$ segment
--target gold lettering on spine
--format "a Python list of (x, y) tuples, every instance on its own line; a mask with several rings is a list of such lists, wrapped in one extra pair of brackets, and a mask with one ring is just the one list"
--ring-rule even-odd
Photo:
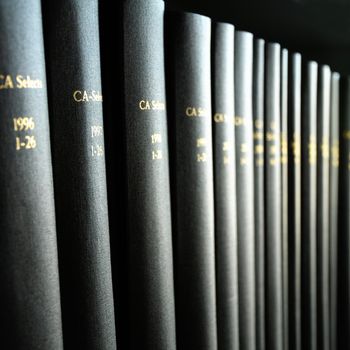
[(317, 159), (317, 147), (316, 138), (314, 135), (310, 135), (308, 145), (308, 160), (310, 165), (316, 165)]
[(11, 89), (39, 89), (43, 88), (43, 83), (41, 79), (32, 78), (31, 76), (27, 75), (25, 76), (20, 74), (14, 75), (8, 74), (4, 74), (0, 73), (0, 90)]
[(334, 140), (334, 141), (331, 148), (331, 165), (334, 167), (339, 167), (339, 140)]
[(255, 119), (254, 122), (254, 130), (253, 134), (254, 146), (254, 154), (255, 166), (260, 167), (264, 166), (264, 134), (263, 130), (264, 126), (264, 123), (262, 119)]
[(282, 147), (277, 143), (279, 142), (281, 137), (280, 133), (276, 130), (276, 124), (273, 120), (268, 126), (269, 128), (266, 132), (266, 138), (267, 146), (266, 144), (267, 152), (268, 164), (271, 166), (275, 166), (279, 164), (280, 164), (281, 160), (280, 153), (281, 149), (278, 147)]
[(301, 138), (299, 134), (295, 134), (294, 132), (291, 146), (294, 164), (300, 164), (301, 160)]
[(35, 129), (35, 122), (33, 117), (29, 116), (19, 116), (13, 118), (13, 129), (16, 134), (15, 141), (15, 147), (16, 151), (27, 150), (31, 150), (37, 148), (37, 143), (35, 135), (27, 134), (29, 132), (33, 132)]
[(281, 163), (283, 164), (287, 164), (288, 162), (288, 141), (287, 134), (284, 132), (282, 132), (281, 135)]
[[(90, 127), (91, 138), (94, 142), (91, 146), (91, 156), (94, 157), (100, 157), (104, 156), (103, 134), (103, 126), (99, 125), (94, 125)], [(102, 139), (100, 143), (99, 142), (100, 139)]]
[(91, 90), (92, 91), (84, 90), (75, 90), (72, 95), (75, 102), (79, 103), (98, 102), (102, 102), (103, 100), (103, 98), (100, 92), (99, 91)]
[(154, 160), (154, 161), (163, 159), (163, 153), (161, 149), (159, 148), (162, 143), (162, 136), (160, 133), (156, 132), (156, 133), (151, 134), (151, 144), (155, 147), (157, 147), (152, 150), (151, 156), (152, 154), (152, 160)]

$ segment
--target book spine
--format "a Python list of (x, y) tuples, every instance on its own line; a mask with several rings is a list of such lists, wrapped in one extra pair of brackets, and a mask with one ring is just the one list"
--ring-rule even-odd
[(338, 202), (339, 180), (339, 83), (340, 77), (339, 73), (333, 72), (331, 78), (331, 94), (330, 139), (330, 186), (329, 190), (330, 196), (330, 232), (330, 270), (329, 274), (330, 278), (330, 349), (337, 349), (337, 309), (338, 301), (337, 294), (338, 272)]
[(211, 22), (209, 18), (197, 14), (168, 12), (166, 19), (166, 29), (168, 81), (167, 87), (168, 105), (171, 135), (171, 165), (174, 228), (175, 282), (177, 333), (178, 347), (182, 349), (217, 349), (216, 308), (214, 238), (214, 205), (211, 106), (211, 62), (210, 58), (211, 38)]
[(280, 87), (281, 49), (279, 44), (272, 43), (267, 46), (266, 55), (266, 82), (265, 89), (266, 93), (265, 104), (265, 199), (266, 256), (267, 284), (266, 296), (268, 321), (267, 322), (267, 349), (283, 349), (283, 308), (282, 275), (282, 236), (281, 232), (282, 224), (281, 209), (282, 203), (281, 198), (281, 150), (280, 133), (281, 129), (280, 98)]
[(298, 52), (290, 56), (289, 76), (288, 87), (288, 139), (289, 151), (288, 155), (289, 159), (288, 166), (288, 182), (289, 194), (288, 192), (289, 204), (288, 208), (289, 214), (289, 297), (290, 304), (289, 311), (290, 349), (301, 350), (301, 56)]
[(212, 32), (212, 85), (213, 117), (213, 147), (215, 187), (215, 211), (216, 273), (217, 308), (218, 349), (239, 349), (238, 305), (238, 282), (236, 200), (235, 157), (234, 116), (234, 74), (233, 70), (234, 54), (234, 26), (224, 23), (216, 23)]
[(265, 324), (266, 320), (265, 309), (265, 240), (264, 195), (264, 94), (265, 54), (265, 41), (262, 39), (257, 39), (254, 41), (253, 74), (253, 106), (254, 132), (253, 136), (254, 142), (254, 204), (255, 226), (255, 256), (256, 302), (256, 346), (258, 350), (263, 350), (266, 348), (265, 337)]
[(350, 218), (349, 214), (350, 210), (350, 78), (347, 77), (341, 80), (340, 89), (340, 148), (339, 171), (339, 222), (338, 226), (339, 232), (339, 253), (339, 260), (338, 298), (339, 296), (338, 308), (339, 312), (338, 317), (338, 349), (347, 349), (350, 345), (350, 336), (349, 332), (350, 316), (350, 258), (349, 253), (350, 249)]
[(0, 296), (1, 346), (7, 349), (37, 349), (58, 350), (63, 348), (57, 250), (53, 185), (50, 145), (42, 20), (41, 5), (39, 0), (0, 1), (0, 42), (2, 48), (0, 54), (0, 162), (1, 166), (0, 175), (0, 275), (1, 281)]
[(283, 350), (289, 350), (289, 254), (289, 246), (288, 242), (289, 234), (289, 224), (288, 205), (289, 201), (288, 192), (288, 78), (288, 50), (282, 48), (281, 55), (281, 87), (280, 94), (281, 116), (281, 136), (280, 140), (281, 144), (281, 190), (282, 212), (281, 216), (282, 222), (282, 278), (283, 306)]
[(318, 92), (317, 117), (317, 151), (318, 155), (317, 164), (317, 285), (318, 335), (318, 349), (330, 350), (329, 335), (330, 326), (329, 319), (330, 315), (329, 294), (329, 284), (330, 280), (329, 275), (329, 247), (329, 231), (330, 227), (329, 222), (329, 169), (330, 171), (329, 162), (330, 154), (329, 150), (330, 128), (330, 104), (331, 72), (329, 67), (324, 65), (319, 67)]
[(139, 0), (126, 0), (123, 6), (123, 41), (125, 122), (128, 226), (128, 279), (129, 345), (131, 349), (152, 349), (167, 350), (176, 349), (174, 289), (170, 190), (165, 79), (164, 52), (164, 1), (160, 0), (143, 1)]
[(256, 349), (256, 306), (255, 299), (256, 295), (255, 278), (255, 236), (254, 213), (254, 156), (253, 133), (253, 104), (252, 100), (253, 82), (253, 35), (250, 33), (236, 30), (235, 37), (234, 81), (235, 85), (235, 119), (236, 165), (237, 214), (238, 256), (238, 266), (239, 284), (239, 317), (240, 339), (240, 348), (244, 350), (251, 350)]
[(116, 342), (109, 234), (105, 162), (104, 131), (103, 123), (101, 75), (100, 70), (98, 4), (97, 0), (61, 0), (53, 2), (44, 1), (45, 38), (47, 50), (50, 116), (52, 143), (59, 260), (62, 302), (62, 312), (65, 349), (83, 348), (88, 349), (116, 349)]
[(303, 84), (302, 101), (303, 108), (302, 115), (302, 142), (301, 146), (302, 154), (301, 161), (302, 173), (302, 200), (301, 204), (302, 246), (302, 282), (301, 286), (302, 290), (302, 323), (303, 331), (302, 338), (303, 348), (313, 350), (317, 350), (317, 244), (317, 237), (316, 226), (317, 220), (316, 209), (317, 181), (316, 183), (317, 171), (317, 82), (318, 78), (317, 69), (317, 62), (311, 61), (306, 64), (304, 72), (305, 79)]

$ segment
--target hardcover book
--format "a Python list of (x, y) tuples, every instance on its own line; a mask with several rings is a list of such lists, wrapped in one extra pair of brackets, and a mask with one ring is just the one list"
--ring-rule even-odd
[(234, 111), (234, 74), (233, 69), (234, 51), (234, 26), (224, 23), (217, 23), (213, 26), (212, 35), (212, 83), (213, 123), (213, 144), (215, 191), (215, 216), (216, 272), (218, 349), (239, 349), (238, 294), (237, 237), (236, 197), (235, 158)]
[(58, 350), (63, 349), (60, 296), (54, 202), (46, 80), (41, 5), (39, 0), (0, 1), (0, 43), (2, 48), (0, 52), (0, 170), (0, 277), (1, 281), (0, 296), (1, 347), (5, 349), (37, 349)]
[(179, 349), (202, 349), (213, 350), (217, 348), (216, 304), (214, 238), (214, 200), (213, 177), (211, 89), (211, 22), (209, 18), (196, 14), (186, 13), (166, 12), (166, 46), (167, 88), (171, 167), (172, 207), (174, 234), (175, 286), (177, 345)]
[(283, 348), (283, 318), (282, 247), (282, 236), (281, 232), (282, 224), (282, 214), (281, 209), (282, 205), (281, 182), (281, 120), (280, 91), (281, 59), (281, 49), (279, 44), (271, 43), (267, 45), (266, 56), (266, 64), (265, 87), (266, 93), (265, 104), (265, 200), (266, 258), (266, 297), (267, 303), (266, 307), (267, 311), (267, 348), (277, 350)]
[(313, 350), (317, 349), (317, 212), (316, 208), (317, 192), (317, 97), (318, 65), (313, 60), (305, 63), (303, 74), (305, 76), (302, 89), (302, 109), (301, 138), (301, 177), (301, 216), (302, 258), (301, 262), (302, 270), (302, 281), (301, 285), (302, 295), (302, 348)]
[(319, 67), (318, 92), (317, 119), (317, 151), (318, 155), (317, 164), (317, 288), (318, 292), (317, 297), (317, 304), (318, 336), (318, 349), (330, 349), (330, 328), (329, 317), (330, 319), (329, 288), (330, 278), (329, 274), (330, 268), (330, 240), (329, 231), (330, 227), (329, 222), (329, 206), (330, 194), (329, 190), (330, 152), (329, 146), (330, 138), (330, 104), (331, 82), (331, 72), (328, 66), (323, 65)]
[(288, 222), (289, 226), (289, 270), (289, 343), (291, 349), (301, 350), (301, 71), (302, 67), (301, 62), (301, 54), (295, 53), (290, 56), (288, 87), (288, 144), (289, 148), (288, 159), (288, 196), (289, 200), (288, 205), (289, 218)]
[(264, 116), (265, 76), (265, 41), (262, 39), (254, 39), (254, 46), (253, 69), (253, 117), (254, 127), (253, 131), (254, 147), (254, 204), (255, 226), (255, 269), (256, 291), (256, 345), (257, 349), (262, 350), (266, 349), (265, 325), (266, 321), (265, 308), (265, 216), (264, 193)]
[(48, 83), (54, 178), (58, 244), (61, 290), (64, 343), (65, 349), (116, 349), (116, 340), (110, 250), (105, 161), (105, 155), (100, 58), (98, 0), (59, 0), (54, 2), (44, 1), (45, 38), (48, 67)]
[(253, 35), (250, 33), (236, 30), (235, 35), (234, 81), (235, 85), (235, 119), (236, 163), (237, 213), (238, 255), (239, 295), (239, 317), (240, 339), (240, 348), (244, 350), (252, 350), (256, 348), (256, 298), (255, 260), (254, 187), (254, 155), (253, 132), (253, 102), (252, 98), (253, 90)]

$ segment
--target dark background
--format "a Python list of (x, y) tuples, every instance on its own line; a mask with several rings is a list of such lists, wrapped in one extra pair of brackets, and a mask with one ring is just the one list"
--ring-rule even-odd
[(278, 42), (291, 51), (296, 51), (302, 53), (306, 59), (314, 59), (321, 63), (329, 64), (332, 69), (343, 74), (350, 74), (350, 0), (282, 0), (278, 1), (254, 0), (166, 0), (166, 5), (168, 9), (185, 10), (206, 15), (215, 20), (233, 23), (237, 29), (252, 31), (256, 36), (272, 41)]

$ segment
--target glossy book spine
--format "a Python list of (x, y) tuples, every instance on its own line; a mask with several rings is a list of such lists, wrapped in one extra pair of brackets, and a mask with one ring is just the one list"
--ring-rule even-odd
[(288, 78), (288, 49), (281, 49), (281, 70), (280, 93), (280, 100), (281, 132), (280, 136), (281, 148), (281, 197), (282, 205), (281, 209), (282, 231), (282, 280), (283, 302), (283, 350), (289, 350), (289, 246), (288, 242), (289, 234), (289, 220), (288, 207), (289, 203), (288, 188)]
[(266, 294), (267, 306), (267, 348), (277, 350), (283, 348), (283, 318), (282, 247), (282, 216), (281, 209), (282, 205), (281, 186), (281, 148), (280, 135), (281, 131), (280, 82), (281, 56), (281, 49), (279, 44), (272, 43), (267, 45), (266, 56), (266, 75), (265, 119), (265, 205), (266, 211), (265, 218), (266, 240), (266, 277), (267, 285)]
[(330, 315), (329, 293), (330, 279), (329, 273), (330, 269), (330, 241), (329, 232), (330, 228), (329, 221), (329, 206), (330, 194), (329, 190), (330, 152), (330, 105), (331, 83), (331, 72), (329, 66), (319, 66), (318, 93), (317, 120), (317, 223), (317, 307), (318, 313), (317, 317), (318, 323), (318, 349), (325, 350), (330, 349), (330, 338), (329, 340), (330, 325), (329, 321)]
[(64, 344), (66, 349), (116, 349), (116, 340), (110, 250), (105, 160), (105, 156), (100, 57), (98, 6), (98, 0), (59, 0), (54, 2), (44, 1), (45, 36), (47, 52), (51, 132), (52, 142), (58, 245), (63, 317)]
[(160, 0), (145, 1), (141, 0), (126, 0), (123, 4), (123, 34), (124, 90), (125, 122), (128, 230), (127, 228), (128, 262), (128, 340), (130, 349), (176, 350), (173, 261), (170, 186), (166, 95), (165, 83), (164, 48), (164, 2)]
[(289, 151), (288, 155), (289, 159), (288, 164), (288, 182), (289, 194), (288, 192), (289, 204), (288, 208), (289, 216), (289, 331), (290, 349), (301, 350), (301, 253), (301, 54), (295, 53), (290, 56), (288, 88), (288, 139)]
[(240, 338), (240, 348), (243, 350), (251, 350), (256, 349), (256, 293), (255, 270), (255, 239), (254, 206), (254, 155), (253, 132), (253, 104), (252, 100), (253, 86), (253, 34), (241, 31), (236, 31), (235, 36), (234, 80), (235, 86), (235, 130), (236, 152), (236, 164), (237, 214), (238, 253), (239, 297), (239, 316)]
[(331, 78), (331, 102), (330, 131), (330, 187), (329, 191), (330, 195), (330, 202), (329, 206), (330, 214), (330, 285), (330, 349), (337, 349), (337, 334), (338, 298), (337, 294), (338, 274), (338, 212), (339, 206), (338, 202), (339, 198), (339, 115), (339, 87), (340, 77), (339, 73), (333, 72)]
[(302, 194), (301, 213), (302, 259), (301, 263), (302, 269), (302, 281), (301, 285), (302, 295), (302, 349), (317, 350), (317, 226), (317, 213), (316, 209), (317, 189), (317, 184), (316, 180), (317, 174), (317, 95), (318, 67), (316, 62), (310, 61), (305, 64), (303, 72), (305, 78), (304, 79), (302, 90), (302, 135), (301, 146), (302, 154), (301, 158)]
[(350, 249), (350, 161), (350, 77), (344, 77), (340, 83), (340, 148), (339, 171), (339, 223), (338, 227), (339, 231), (339, 250), (338, 254), (339, 258), (339, 264), (338, 295), (339, 299), (338, 304), (338, 349), (347, 349), (350, 345), (350, 335), (349, 331), (350, 317), (350, 257), (349, 253)]
[(266, 347), (265, 330), (266, 317), (265, 312), (265, 227), (264, 182), (264, 102), (265, 90), (264, 86), (265, 82), (265, 41), (262, 39), (254, 39), (254, 46), (253, 69), (253, 121), (254, 157), (254, 204), (255, 226), (255, 269), (256, 291), (256, 345), (258, 350), (264, 350)]
[(234, 26), (224, 23), (217, 23), (213, 26), (212, 35), (212, 72), (213, 134), (214, 138), (213, 143), (215, 190), (215, 211), (216, 273), (217, 308), (218, 350), (239, 349), (238, 292), (237, 240), (236, 194), (235, 163), (234, 109), (234, 74), (233, 70), (234, 48)]
[(0, 295), (1, 347), (5, 349), (37, 349), (58, 350), (63, 349), (56, 230), (48, 112), (41, 5), (39, 0), (0, 1), (0, 42), (2, 48), (0, 52), (0, 170), (0, 276), (1, 282)]
[(166, 12), (166, 36), (167, 52), (166, 56), (169, 133), (171, 141), (171, 170), (174, 234), (175, 286), (177, 345), (180, 349), (202, 349), (213, 350), (217, 348), (215, 273), (214, 236), (214, 207), (211, 98), (211, 61), (210, 57), (211, 41), (211, 22), (209, 18), (196, 14), (186, 13)]

